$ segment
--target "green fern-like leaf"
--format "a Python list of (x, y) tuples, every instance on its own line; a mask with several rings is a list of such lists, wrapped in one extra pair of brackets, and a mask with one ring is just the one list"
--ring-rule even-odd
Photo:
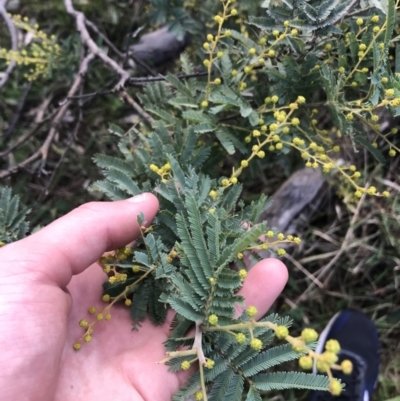
[(260, 374), (252, 378), (252, 380), (256, 389), (264, 391), (278, 390), (282, 390), (290, 388), (305, 389), (312, 389), (326, 391), (329, 386), (329, 378), (326, 376), (310, 374), (299, 372), (273, 372), (275, 373)]
[(13, 196), (11, 188), (6, 188), (1, 189), (0, 196), (0, 242), (5, 243), (10, 243), (23, 238), (27, 235), (29, 228), (29, 224), (26, 218), (30, 211), (30, 210), (20, 206), (20, 198), (16, 195)]

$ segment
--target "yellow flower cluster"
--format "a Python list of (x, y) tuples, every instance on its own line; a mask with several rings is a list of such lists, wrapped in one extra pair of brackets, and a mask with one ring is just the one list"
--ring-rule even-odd
[(20, 15), (14, 15), (8, 14), (9, 17), (16, 27), (29, 33), (32, 39), (31, 43), (25, 47), (16, 51), (12, 50), (0, 49), (0, 58), (5, 59), (7, 65), (14, 61), (18, 65), (26, 68), (27, 72), (24, 73), (24, 77), (29, 81), (35, 80), (42, 76), (46, 76), (50, 74), (51, 69), (57, 68), (57, 61), (61, 55), (61, 50), (59, 46), (56, 42), (56, 38), (53, 34), (50, 38), (45, 32), (39, 30), (39, 25), (30, 23), (27, 17), (22, 18)]
[(169, 178), (171, 171), (171, 166), (169, 162), (168, 162), (159, 168), (157, 165), (153, 164), (150, 164), (149, 169), (150, 167), (150, 170), (162, 177), (162, 182), (166, 182), (167, 178)]
[(118, 283), (126, 281), (127, 277), (127, 275), (126, 273), (122, 273), (116, 272), (113, 276), (109, 277), (108, 281), (113, 284), (116, 283)]

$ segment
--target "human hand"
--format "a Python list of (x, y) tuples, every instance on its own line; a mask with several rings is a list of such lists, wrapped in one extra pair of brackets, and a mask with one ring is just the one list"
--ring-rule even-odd
[[(166, 366), (156, 363), (165, 358), (164, 342), (167, 338), (173, 313), (169, 312), (167, 321), (161, 326), (156, 327), (148, 320), (144, 321), (139, 331), (131, 331), (132, 323), (127, 308), (117, 305), (112, 308), (112, 321), (97, 323), (91, 344), (84, 344), (78, 352), (73, 350), (72, 344), (82, 335), (82, 328), (78, 326), (79, 320), (87, 317), (88, 306), (102, 307), (101, 296), (105, 277), (101, 268), (96, 262), (103, 253), (120, 247), (134, 240), (140, 234), (136, 216), (143, 211), (147, 223), (152, 220), (158, 209), (157, 199), (151, 193), (127, 201), (109, 202), (95, 202), (86, 204), (25, 239), (6, 246), (0, 252), (3, 268), (2, 279), (0, 285), (0, 367), (0, 400), (47, 401), (100, 401), (104, 400), (133, 401), (168, 401), (187, 377), (188, 372), (169, 373)], [(282, 290), (287, 280), (287, 271), (283, 263), (275, 259), (267, 259), (260, 262), (250, 271), (240, 292), (246, 299), (246, 304), (256, 306), (260, 317), (267, 311)]]

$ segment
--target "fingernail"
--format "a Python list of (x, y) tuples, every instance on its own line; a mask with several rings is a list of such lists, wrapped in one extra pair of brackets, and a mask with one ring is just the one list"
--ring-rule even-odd
[(142, 203), (146, 201), (147, 199), (147, 194), (145, 193), (138, 195), (131, 198), (127, 199), (128, 202), (135, 203)]

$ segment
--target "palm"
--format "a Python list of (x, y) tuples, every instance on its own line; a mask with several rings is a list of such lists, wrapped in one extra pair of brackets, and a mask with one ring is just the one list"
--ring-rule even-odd
[(74, 277), (68, 287), (73, 299), (73, 307), (68, 319), (67, 339), (65, 343), (58, 386), (55, 400), (74, 400), (97, 401), (114, 399), (135, 401), (140, 400), (169, 400), (184, 379), (181, 374), (177, 375), (168, 372), (167, 367), (156, 363), (165, 358), (165, 352), (163, 344), (167, 337), (169, 328), (169, 321), (162, 325), (157, 327), (147, 320), (142, 325), (138, 331), (133, 331), (128, 308), (120, 305), (113, 306), (111, 310), (112, 320), (99, 322), (94, 326), (93, 339), (89, 344), (83, 343), (81, 350), (75, 351), (72, 347), (73, 343), (83, 334), (84, 330), (78, 324), (79, 320), (83, 318), (92, 321), (93, 317), (88, 314), (88, 306), (95, 306), (98, 310), (107, 305), (101, 301), (101, 285), (105, 277), (98, 265), (94, 264), (83, 273)]

